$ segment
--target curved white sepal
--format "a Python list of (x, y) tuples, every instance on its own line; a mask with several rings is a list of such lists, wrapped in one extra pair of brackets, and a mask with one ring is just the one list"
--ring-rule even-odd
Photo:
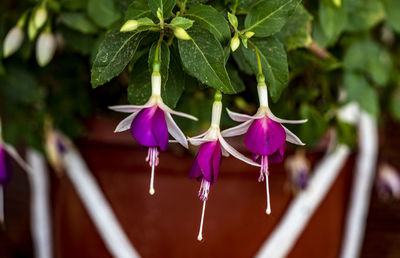
[(138, 111), (133, 113), (124, 119), (119, 123), (114, 131), (114, 133), (121, 132), (125, 131), (130, 129), (132, 122), (136, 116), (139, 112)]
[(250, 120), (257, 119), (257, 117), (252, 116), (244, 114), (238, 113), (231, 111), (227, 108), (226, 107), (227, 112), (231, 119), (237, 122), (244, 122)]
[(218, 138), (223, 148), (230, 154), (236, 158), (243, 161), (244, 162), (254, 166), (260, 167), (260, 164), (257, 163), (246, 157), (231, 146), (225, 141), (221, 134), (219, 134)]
[(287, 120), (276, 117), (270, 110), (267, 110), (267, 116), (272, 120), (278, 123), (296, 124), (300, 124), (304, 123), (308, 121), (308, 119), (298, 120)]
[(188, 140), (192, 145), (197, 146), (207, 142), (211, 142), (216, 140), (214, 140), (205, 138), (198, 138), (194, 139), (192, 138), (188, 138)]
[(109, 106), (109, 110), (110, 109), (114, 111), (125, 113), (131, 113), (142, 110), (142, 109), (150, 107), (154, 105), (154, 104), (147, 103), (144, 105), (125, 105)]
[(286, 141), (294, 144), (304, 146), (305, 144), (293, 133), (288, 129), (286, 127), (282, 126), (284, 129), (286, 133)]
[(226, 152), (228, 151), (224, 148), (223, 147), (222, 145), (221, 147), (221, 151), (223, 156), (225, 157), (229, 157), (229, 155), (230, 157), (229, 152)]
[(201, 134), (193, 137), (190, 137), (190, 139), (196, 139), (204, 137), (209, 131), (209, 128), (208, 130)]
[(249, 120), (245, 122), (236, 126), (225, 130), (221, 132), (221, 135), (224, 137), (231, 137), (245, 134), (250, 126), (252, 122), (252, 120)]
[(188, 143), (185, 136), (178, 126), (177, 125), (170, 114), (170, 113), (164, 111), (165, 116), (168, 129), (168, 131), (174, 139), (175, 138), (183, 147), (188, 148)]
[(171, 114), (183, 117), (196, 121), (198, 121), (199, 120), (195, 117), (191, 115), (181, 112), (176, 111), (170, 108), (165, 104), (163, 102), (159, 102), (158, 105), (162, 110)]

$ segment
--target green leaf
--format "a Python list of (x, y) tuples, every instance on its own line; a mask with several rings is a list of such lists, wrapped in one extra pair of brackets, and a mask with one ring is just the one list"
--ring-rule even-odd
[(348, 101), (355, 101), (359, 103), (360, 107), (375, 117), (377, 117), (379, 113), (379, 98), (377, 92), (371, 87), (366, 79), (363, 75), (353, 72), (346, 72), (344, 79), (344, 86), (346, 90), (347, 96)]
[(143, 35), (139, 31), (129, 32), (119, 32), (117, 29), (107, 34), (100, 46), (92, 67), (91, 74), (91, 83), (94, 88), (103, 84), (119, 74), (125, 68), (135, 53)]
[(370, 75), (374, 82), (380, 85), (384, 85), (388, 83), (391, 74), (392, 68), (392, 62), (390, 54), (373, 41), (369, 40), (361, 40), (354, 43), (348, 48), (343, 61), (343, 65), (346, 70), (354, 70), (366, 72)]
[(311, 33), (311, 26), (312, 16), (308, 12), (302, 5), (298, 5), (298, 6), (293, 14), (289, 19), (282, 29), (276, 36), (283, 41), (285, 45), (288, 50), (292, 50), (297, 48), (304, 47), (308, 46), (312, 41), (310, 33)]
[(155, 18), (152, 14), (152, 13), (148, 6), (147, 1), (148, 0), (135, 0), (128, 8), (125, 14), (125, 20), (135, 20), (144, 17), (148, 17)]
[(70, 28), (78, 31), (85, 34), (93, 34), (97, 32), (98, 30), (97, 26), (90, 20), (88, 18), (84, 13), (74, 12), (66, 12), (68, 13), (63, 13), (60, 18), (61, 18), (62, 23), (63, 23)]
[(224, 57), (224, 53), (221, 45), (217, 39), (208, 31), (194, 25), (188, 32), (191, 37), (191, 40), (179, 40), (179, 50), (182, 62), (184, 67), (189, 74), (197, 78), (198, 80), (207, 85), (221, 91), (226, 94), (231, 94), (236, 93), (231, 84), (229, 77), (225, 68)]
[(348, 12), (348, 21), (346, 29), (348, 31), (364, 31), (368, 30), (376, 25), (380, 22), (385, 18), (385, 13), (383, 5), (380, 0), (345, 0), (343, 4), (345, 4), (347, 8)]
[(148, 5), (153, 14), (157, 17), (157, 10), (160, 8), (164, 18), (169, 18), (171, 15), (173, 9), (176, 4), (176, 0), (148, 0)]
[(115, 8), (113, 0), (89, 0), (87, 9), (89, 17), (99, 26), (103, 28), (107, 28), (113, 23), (118, 20), (121, 16), (117, 9)]
[(171, 63), (169, 71), (168, 81), (164, 87), (162, 87), (161, 95), (164, 102), (171, 108), (175, 108), (183, 92), (185, 83), (185, 76), (182, 71), (182, 66), (179, 57), (178, 51), (171, 48)]
[(87, 6), (87, 0), (61, 0), (60, 3), (63, 8), (64, 9), (72, 11), (85, 10), (86, 10)]
[(328, 124), (321, 111), (312, 106), (306, 104), (302, 104), (300, 108), (300, 116), (304, 119), (308, 119), (307, 123), (305, 123), (300, 125), (296, 125), (298, 132), (299, 138), (309, 146), (317, 144), (322, 136), (326, 131)]
[(148, 62), (148, 55), (143, 55), (134, 65), (131, 74), (131, 79), (130, 83), (128, 87), (128, 100), (131, 104), (136, 105), (142, 105), (147, 102), (151, 95), (151, 74), (147, 64)]
[(177, 26), (175, 27), (180, 27), (186, 30), (190, 28), (193, 24), (194, 21), (183, 17), (174, 17), (170, 23), (170, 25)]
[(195, 21), (195, 24), (207, 30), (213, 34), (219, 41), (225, 43), (229, 41), (231, 37), (229, 26), (227, 21), (223, 15), (222, 15), (215, 9), (211, 6), (207, 5), (198, 5), (189, 9), (185, 15), (187, 17)]
[(388, 20), (386, 20), (390, 27), (391, 27), (398, 33), (400, 33), (400, 1), (396, 0), (383, 0), (383, 3), (386, 11), (387, 19)]
[(230, 63), (227, 64), (227, 69), (232, 85), (237, 93), (243, 92), (245, 89), (245, 85), (242, 80), (239, 74), (237, 69)]
[(280, 31), (294, 11), (300, 2), (300, 0), (266, 0), (260, 2), (252, 8), (246, 17), (245, 24), (246, 30), (255, 32), (255, 37), (266, 37)]
[[(164, 87), (167, 82), (168, 78), (168, 74), (170, 59), (170, 53), (169, 48), (166, 42), (163, 41), (161, 45), (160, 51), (158, 53), (158, 60), (160, 60), (161, 65), (160, 69), (160, 73), (162, 78), (162, 84)], [(152, 71), (153, 62), (154, 62), (155, 55), (157, 44), (157, 42), (154, 42), (150, 50), (148, 60), (148, 65), (149, 71)]]
[[(265, 77), (267, 86), (271, 97), (275, 103), (279, 98), (288, 81), (288, 66), (286, 53), (284, 48), (281, 42), (274, 37), (268, 37), (270, 38), (258, 39), (251, 39), (251, 41), (255, 46), (260, 56), (261, 61), (262, 65), (262, 70)], [(245, 48), (241, 46), (239, 51), (243, 51), (243, 55), (252, 69), (254, 74), (258, 74), (258, 67), (257, 58), (254, 52), (253, 48)]]
[(344, 4), (339, 7), (335, 6), (332, 2), (319, 1), (319, 19), (321, 27), (326, 37), (330, 43), (334, 43), (342, 32), (345, 30), (347, 23), (347, 14)]
[(245, 54), (242, 50), (241, 52), (241, 48), (238, 48), (237, 51), (233, 52), (233, 56), (236, 63), (241, 71), (248, 75), (252, 75), (254, 74), (250, 64), (247, 61), (244, 54)]

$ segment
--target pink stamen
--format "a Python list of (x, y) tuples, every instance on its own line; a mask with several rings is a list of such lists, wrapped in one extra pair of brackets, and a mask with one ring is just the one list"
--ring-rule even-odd
[(266, 214), (271, 214), (270, 196), (269, 191), (269, 175), (268, 160), (268, 156), (262, 156), (261, 158), (261, 162), (260, 175), (258, 179), (259, 183), (260, 182), (264, 181), (264, 174), (266, 178), (266, 189), (267, 203)]
[(198, 194), (200, 198), (203, 202), (203, 206), (202, 210), (201, 221), (198, 235), (197, 237), (198, 241), (201, 241), (203, 239), (202, 234), (203, 227), (204, 221), (205, 210), (206, 206), (206, 202), (208, 198), (210, 186), (210, 182), (209, 182), (203, 178), (201, 182), (201, 184), (200, 189)]

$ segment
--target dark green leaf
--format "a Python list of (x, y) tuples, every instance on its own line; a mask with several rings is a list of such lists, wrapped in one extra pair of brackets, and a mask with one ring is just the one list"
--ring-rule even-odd
[(182, 62), (184, 67), (189, 74), (197, 78), (198, 80), (207, 85), (221, 91), (226, 94), (233, 94), (235, 91), (231, 84), (229, 77), (225, 68), (224, 53), (221, 45), (217, 39), (209, 32), (197, 26), (193, 26), (188, 32), (191, 37), (191, 40), (179, 40), (179, 50)]
[(228, 63), (227, 65), (227, 69), (232, 85), (237, 93), (239, 93), (245, 90), (245, 85), (240, 77), (239, 73), (238, 72), (234, 67), (232, 64)]
[(362, 40), (354, 43), (349, 47), (344, 58), (343, 64), (346, 70), (357, 70), (367, 72), (376, 83), (380, 85), (385, 85), (388, 81), (391, 73), (392, 67), (392, 62), (390, 54), (374, 42), (370, 40)]
[(157, 17), (157, 10), (160, 8), (164, 18), (169, 18), (173, 9), (176, 4), (176, 0), (148, 0), (148, 5), (153, 14)]
[[(163, 41), (161, 45), (160, 51), (158, 53), (158, 60), (160, 60), (161, 65), (160, 72), (162, 79), (162, 84), (164, 87), (167, 82), (168, 78), (168, 74), (170, 59), (170, 53), (169, 48), (166, 42)], [(157, 42), (154, 42), (150, 50), (149, 54), (148, 63), (149, 71), (152, 71), (153, 62), (154, 62), (155, 55), (157, 44)]]
[[(260, 56), (261, 61), (262, 65), (262, 70), (265, 77), (267, 86), (271, 97), (275, 103), (279, 98), (288, 81), (288, 66), (286, 53), (284, 48), (281, 42), (274, 37), (270, 37), (263, 39), (251, 39), (251, 41), (255, 46)], [(252, 47), (247, 48), (247, 49), (241, 46), (239, 51), (243, 51), (243, 55), (246, 59), (252, 69), (254, 74), (258, 74), (258, 65), (256, 56)]]
[(288, 50), (292, 50), (301, 47), (305, 47), (309, 45), (312, 41), (310, 33), (311, 31), (311, 26), (312, 16), (308, 12), (302, 5), (298, 5), (295, 12), (293, 14), (289, 19), (282, 29), (277, 35), (284, 43)]
[(344, 79), (344, 85), (346, 90), (348, 101), (354, 101), (358, 102), (361, 108), (369, 113), (375, 117), (377, 117), (379, 113), (379, 98), (377, 92), (371, 87), (366, 79), (363, 75), (357, 73), (351, 72), (346, 72)]
[(307, 144), (307, 146), (311, 146), (317, 144), (322, 136), (325, 132), (328, 126), (328, 124), (321, 111), (312, 106), (304, 104), (300, 108), (300, 115), (302, 119), (308, 119), (307, 123), (302, 124), (300, 125), (296, 125), (296, 129), (299, 131), (298, 135), (301, 140)]
[(367, 30), (373, 27), (380, 22), (385, 18), (385, 13), (383, 5), (380, 0), (344, 0), (344, 4), (346, 5), (348, 12), (348, 21), (346, 29), (348, 31), (360, 31)]
[(329, 42), (335, 42), (340, 34), (343, 32), (346, 27), (347, 23), (347, 13), (344, 5), (343, 4), (339, 7), (335, 6), (332, 2), (319, 1), (319, 19), (321, 27), (325, 35)]
[(214, 34), (215, 37), (221, 42), (228, 42), (231, 36), (229, 26), (227, 21), (224, 16), (223, 16), (215, 9), (211, 6), (207, 5), (198, 5), (189, 9), (185, 15), (191, 19), (194, 20), (196, 25), (201, 27), (205, 29)]
[(154, 17), (148, 6), (147, 1), (148, 0), (135, 0), (128, 8), (125, 14), (125, 20), (137, 19), (145, 17)]
[(255, 32), (255, 37), (266, 37), (271, 35), (277, 32), (279, 32), (300, 2), (300, 0), (266, 0), (260, 2), (252, 8), (246, 17), (245, 22), (246, 31), (247, 30)]
[(87, 0), (61, 0), (60, 2), (61, 6), (67, 10), (74, 11), (82, 10), (86, 10), (87, 6)]
[(89, 0), (87, 9), (89, 17), (99, 26), (105, 28), (107, 28), (113, 23), (119, 19), (121, 15), (120, 14), (116, 8), (115, 8), (113, 0)]
[(142, 105), (147, 102), (151, 95), (151, 74), (147, 64), (148, 62), (148, 56), (144, 54), (134, 65), (131, 74), (131, 79), (130, 83), (128, 87), (128, 100), (131, 104), (136, 105)]
[(63, 23), (70, 28), (78, 31), (85, 34), (93, 34), (97, 32), (98, 30), (97, 26), (90, 20), (88, 18), (84, 13), (72, 12), (68, 12), (70, 13), (63, 13), (60, 18)]
[(175, 50), (171, 48), (171, 63), (169, 71), (169, 78), (166, 84), (162, 89), (161, 94), (163, 101), (171, 108), (175, 108), (183, 92), (185, 83), (185, 76), (183, 72), (181, 63), (179, 57), (179, 53)]
[(115, 30), (106, 35), (106, 36), (100, 47), (95, 59), (91, 72), (91, 82), (93, 87), (99, 86), (103, 84), (119, 74), (124, 69), (131, 59), (136, 51), (139, 44), (142, 38), (142, 34), (138, 31), (130, 32), (120, 32)]
[(383, 4), (384, 4), (387, 16), (387, 23), (398, 33), (400, 33), (400, 1), (396, 0), (383, 0)]

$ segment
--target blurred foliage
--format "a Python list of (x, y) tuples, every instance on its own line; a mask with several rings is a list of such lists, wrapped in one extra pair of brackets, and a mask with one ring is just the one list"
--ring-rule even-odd
[[(21, 48), (12, 56), (0, 59), (0, 99), (1, 115), (4, 121), (4, 138), (14, 144), (26, 144), (41, 149), (43, 138), (43, 124), (46, 117), (52, 117), (55, 126), (72, 137), (80, 136), (84, 131), (81, 120), (101, 110), (105, 112), (108, 105), (131, 103), (143, 104), (150, 95), (150, 77), (155, 43), (159, 38), (159, 31), (118, 32), (126, 20), (147, 18), (158, 24), (157, 8), (161, 7), (163, 18), (168, 24), (177, 14), (194, 21), (193, 26), (184, 25), (192, 39), (186, 41), (174, 39), (172, 26), (167, 29), (161, 51), (163, 84), (162, 95), (168, 106), (200, 117), (198, 123), (177, 118), (177, 122), (189, 134), (194, 134), (208, 126), (211, 113), (212, 96), (216, 88), (229, 95), (224, 95), (224, 105), (236, 111), (254, 113), (258, 104), (256, 86), (257, 64), (253, 49), (244, 45), (248, 42), (242, 39), (240, 47), (232, 54), (230, 40), (236, 32), (228, 21), (227, 12), (234, 10), (238, 20), (238, 30), (256, 32), (249, 42), (259, 50), (264, 73), (272, 100), (271, 109), (280, 117), (291, 119), (308, 118), (309, 122), (303, 125), (290, 127), (308, 146), (313, 146), (329, 128), (336, 128), (340, 140), (351, 145), (355, 138), (354, 128), (337, 120), (336, 112), (345, 102), (356, 101), (365, 110), (383, 122), (390, 116), (400, 122), (399, 46), (400, 20), (400, 2), (396, 0), (322, 0), (318, 1), (280, 0), (189, 0), (184, 2), (169, 0), (48, 0), (46, 6), (48, 14), (45, 27), (33, 28), (34, 13), (43, 1), (37, 0), (2, 0), (1, 6), (0, 39), (4, 39), (8, 31), (17, 24), (23, 14), (28, 15), (23, 28), (26, 34)], [(50, 28), (55, 37), (58, 48), (51, 63), (42, 69), (35, 61), (36, 39), (43, 31)], [(223, 113), (222, 128), (235, 124)], [(95, 86), (106, 85), (92, 90), (91, 83)], [(29, 40), (27, 31), (35, 38)]]

